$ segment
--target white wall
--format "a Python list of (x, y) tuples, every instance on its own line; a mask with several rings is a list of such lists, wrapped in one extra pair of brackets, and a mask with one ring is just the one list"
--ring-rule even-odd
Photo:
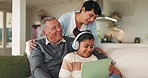
[(33, 11), (34, 13), (33, 8), (27, 8), (26, 11), (26, 40), (32, 39), (31, 38), (31, 33), (33, 23), (34, 25), (34, 20)]
[(57, 5), (52, 7), (50, 6), (38, 8), (35, 9), (35, 12), (34, 16), (35, 14), (35, 19), (34, 24), (38, 24), (40, 21), (40, 17), (37, 15), (39, 10), (41, 9), (45, 9), (47, 11), (48, 15), (49, 16), (53, 16), (57, 18), (58, 18), (65, 13), (68, 12), (75, 10), (79, 10), (79, 9), (81, 6), (82, 2), (74, 2), (70, 4), (65, 4)]
[(51, 8), (47, 7), (45, 8), (49, 9), (49, 14), (52, 16), (54, 16), (58, 18), (65, 13), (71, 11), (75, 10), (79, 10), (81, 6), (82, 2), (74, 2), (70, 4), (63, 4), (59, 6), (53, 7), (49, 7)]
[[(135, 37), (139, 37), (141, 38), (141, 42), (143, 43), (148, 42), (148, 39), (146, 39), (146, 34), (148, 34), (148, 30), (147, 32), (148, 26), (147, 27), (148, 23), (148, 19), (145, 17), (148, 17), (148, 9), (147, 11), (148, 4), (147, 6), (148, 0), (133, 0), (133, 4), (134, 10), (133, 8), (134, 12), (133, 15), (127, 16), (122, 16), (122, 20), (118, 22), (121, 28), (125, 29), (123, 30), (125, 31), (121, 32), (114, 31), (108, 28), (110, 24), (109, 23), (108, 21), (104, 22), (96, 20), (99, 22), (97, 23), (102, 23), (101, 25), (99, 24), (101, 26), (103, 26), (102, 31), (103, 29), (102, 35), (105, 35), (103, 34), (107, 35), (111, 34), (115, 37), (117, 38), (121, 38), (123, 41), (124, 42), (134, 42)], [(110, 7), (111, 8), (108, 3), (107, 1), (105, 4), (104, 2), (105, 6), (104, 9), (103, 7), (105, 14), (106, 14), (110, 12), (111, 11)]]
[(148, 15), (148, 9), (147, 11), (148, 4), (147, 6), (148, 0), (133, 0), (134, 3), (133, 4), (135, 13), (134, 11), (134, 15), (130, 16), (127, 16), (123, 17), (123, 19), (120, 25), (121, 25), (121, 26), (124, 30), (125, 31), (124, 34), (125, 32), (124, 36), (125, 36), (124, 40), (125, 42), (129, 42), (134, 41), (135, 36), (136, 37), (140, 37), (141, 38), (141, 42), (143, 43), (147, 40), (146, 39), (145, 35), (148, 34), (148, 17), (147, 19)]
[(109, 0), (103, 0), (103, 14), (107, 16), (111, 16), (110, 15), (112, 11), (112, 8), (110, 3)]
[(0, 9), (5, 10), (11, 10), (11, 5), (5, 4), (4, 3), (0, 3)]

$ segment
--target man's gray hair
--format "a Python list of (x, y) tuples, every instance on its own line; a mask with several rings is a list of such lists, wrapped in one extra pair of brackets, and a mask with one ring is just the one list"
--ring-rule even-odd
[(41, 22), (41, 27), (42, 31), (43, 29), (46, 25), (46, 21), (52, 21), (56, 19), (55, 17), (45, 17)]

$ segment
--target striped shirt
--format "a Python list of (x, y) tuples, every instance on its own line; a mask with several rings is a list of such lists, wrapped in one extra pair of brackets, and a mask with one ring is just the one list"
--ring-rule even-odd
[(98, 60), (96, 56), (92, 55), (90, 57), (86, 58), (82, 57), (77, 54), (77, 52), (73, 52), (68, 54), (64, 57), (63, 62), (60, 70), (59, 77), (62, 78), (81, 78), (81, 67), (82, 63), (92, 61)]

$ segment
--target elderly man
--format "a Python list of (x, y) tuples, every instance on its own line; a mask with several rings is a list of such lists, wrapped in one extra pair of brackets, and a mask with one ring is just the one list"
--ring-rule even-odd
[[(60, 70), (63, 58), (67, 53), (75, 51), (72, 48), (72, 43), (73, 39), (69, 37), (62, 36), (62, 28), (60, 24), (56, 18), (52, 17), (47, 17), (43, 19), (41, 23), (42, 33), (45, 37), (41, 39), (36, 40), (35, 45), (36, 45), (32, 50), (32, 51), (28, 57), (29, 60), (32, 73), (32, 76), (36, 78), (58, 78), (59, 70)], [(105, 58), (107, 57), (97, 51), (93, 51), (93, 54), (97, 56), (99, 58)]]
[(72, 49), (70, 43), (74, 39), (72, 39), (68, 37), (62, 37), (62, 28), (60, 24), (57, 19), (56, 19), (53, 17), (46, 17), (41, 23), (42, 32), (45, 37), (46, 38), (43, 38), (38, 40), (37, 39), (35, 43), (36, 45), (34, 49), (33, 47), (31, 54), (30, 52), (30, 56), (28, 56), (29, 60), (31, 66), (32, 74), (35, 78), (58, 78), (59, 68), (60, 70), (62, 60), (65, 55), (69, 52), (73, 50)]

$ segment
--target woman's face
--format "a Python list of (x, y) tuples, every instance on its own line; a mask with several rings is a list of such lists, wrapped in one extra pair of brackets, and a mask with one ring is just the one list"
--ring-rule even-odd
[(80, 57), (86, 57), (84, 58), (90, 57), (94, 48), (94, 40), (92, 38), (91, 40), (89, 39), (85, 40), (84, 40), (80, 42), (80, 45), (78, 51), (78, 55), (82, 56)]
[(93, 22), (94, 22), (95, 18), (96, 20), (97, 15), (95, 14), (93, 9), (89, 11), (85, 11), (85, 8), (83, 8), (81, 13), (82, 15), (82, 20), (83, 24), (87, 25)]

